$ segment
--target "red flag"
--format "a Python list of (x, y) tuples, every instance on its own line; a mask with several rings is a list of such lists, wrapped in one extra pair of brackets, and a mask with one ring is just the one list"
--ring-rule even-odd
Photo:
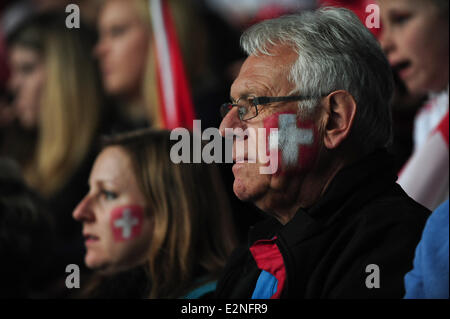
[[(346, 8), (354, 12), (359, 18), (361, 22), (365, 25), (368, 15), (371, 14), (370, 10), (366, 10), (369, 5), (373, 4), (377, 5), (376, 0), (318, 0), (321, 7), (325, 6), (329, 6), (340, 7)], [(368, 28), (377, 39), (381, 33), (381, 24), (379, 28)]]
[(181, 127), (192, 129), (195, 114), (190, 90), (185, 71), (181, 52), (177, 36), (169, 6), (167, 0), (149, 0), (150, 13), (152, 18), (153, 29), (155, 40), (157, 63), (158, 92), (160, 93), (160, 110), (165, 128), (170, 129)]

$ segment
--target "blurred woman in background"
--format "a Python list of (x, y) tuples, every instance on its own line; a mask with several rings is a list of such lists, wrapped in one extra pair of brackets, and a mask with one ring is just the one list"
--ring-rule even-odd
[[(95, 51), (100, 63), (103, 79), (104, 88), (109, 94), (120, 99), (123, 105), (123, 115), (138, 126), (164, 127), (163, 119), (159, 109), (160, 102), (156, 52), (148, 0), (105, 0), (101, 7), (98, 20), (99, 40)], [(205, 51), (205, 31), (199, 24), (200, 22), (194, 11), (194, 5), (189, 1), (171, 0), (169, 4), (183, 58), (184, 66), (191, 84), (195, 85), (200, 80), (200, 75), (205, 73), (206, 62)]]
[(166, 131), (142, 130), (111, 138), (94, 163), (89, 182), (91, 189), (73, 213), (74, 218), (82, 223), (87, 251), (85, 258), (86, 266), (98, 270), (98, 276), (86, 293), (86, 297), (113, 298), (177, 298), (181, 297), (192, 298), (204, 297), (215, 289), (215, 282), (235, 244), (235, 236), (231, 215), (217, 169), (214, 165), (187, 163), (174, 164), (169, 155), (175, 142), (170, 140), (170, 133)]
[(13, 32), (8, 36), (9, 56), (11, 71), (9, 86), (15, 97), (13, 103), (16, 117), (23, 130), (35, 132), (33, 141), (26, 157), (20, 160), (27, 184), (44, 198), (56, 222), (59, 248), (57, 261), (58, 273), (63, 277), (66, 264), (82, 261), (83, 253), (83, 242), (79, 232), (79, 226), (71, 217), (71, 213), (76, 205), (87, 191), (85, 181), (94, 158), (96, 140), (101, 128), (100, 120), (103, 103), (100, 78), (91, 53), (96, 39), (95, 35), (84, 25), (78, 29), (68, 29), (65, 25), (65, 14), (48, 12), (36, 15), (25, 21)]
[[(104, 88), (108, 93), (121, 101), (123, 114), (138, 126), (167, 127), (164, 122), (161, 106), (163, 102), (164, 89), (160, 79), (162, 70), (158, 69), (162, 59), (158, 56), (153, 17), (154, 11), (149, 6), (150, 0), (103, 0), (98, 17), (99, 40), (95, 52), (101, 67)], [(193, 98), (196, 118), (202, 120), (202, 127), (219, 126), (220, 117), (216, 109), (212, 107), (212, 101), (228, 98), (228, 89), (231, 82), (226, 73), (228, 66), (242, 55), (239, 49), (239, 34), (233, 30), (218, 16), (197, 1), (183, 0), (159, 1), (164, 8), (168, 8), (166, 16), (162, 17), (164, 21), (171, 53), (171, 64), (174, 69), (173, 75), (176, 95), (185, 93), (180, 83), (186, 77), (189, 94), (183, 96), (183, 100)], [(175, 62), (177, 52), (181, 55), (181, 64)], [(172, 26), (174, 38), (170, 36)], [(185, 73), (185, 77), (179, 73)], [(162, 72), (167, 72), (166, 68)]]
[(39, 132), (35, 155), (26, 167), (26, 177), (31, 185), (39, 188), (40, 192), (47, 196), (55, 193), (74, 172), (87, 155), (99, 127), (100, 106), (102, 102), (94, 65), (89, 57), (89, 41), (94, 39), (91, 34), (91, 40), (81, 31), (71, 31), (65, 27), (63, 17), (51, 16), (51, 14), (43, 14), (29, 22), (9, 37), (10, 57), (12, 71), (10, 85), (16, 96), (14, 103), (19, 121), (25, 129), (35, 129)]

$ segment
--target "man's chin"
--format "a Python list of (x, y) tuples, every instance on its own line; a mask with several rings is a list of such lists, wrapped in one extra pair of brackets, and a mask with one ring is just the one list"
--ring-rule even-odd
[(242, 201), (249, 202), (254, 202), (260, 198), (265, 196), (268, 191), (268, 188), (270, 184), (270, 175), (261, 175), (259, 172), (259, 165), (251, 163), (237, 163), (233, 165), (232, 169), (234, 177), (233, 190), (238, 199)]
[(261, 189), (258, 189), (258, 187), (252, 187), (246, 184), (242, 179), (236, 178), (235, 178), (233, 186), (233, 189), (234, 193), (239, 200), (246, 202), (251, 202), (255, 204), (261, 199), (263, 198), (266, 191)]
[(247, 188), (241, 179), (237, 178), (235, 178), (233, 185), (233, 190), (238, 199), (242, 201), (249, 201), (250, 199), (250, 197), (247, 192)]

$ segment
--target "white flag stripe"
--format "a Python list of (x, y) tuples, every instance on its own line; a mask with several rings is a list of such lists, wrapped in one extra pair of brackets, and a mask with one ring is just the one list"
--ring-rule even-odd
[(170, 127), (176, 127), (177, 111), (175, 104), (175, 91), (174, 87), (173, 76), (169, 46), (168, 37), (164, 23), (163, 10), (161, 0), (149, 0), (149, 4), (150, 14), (152, 18), (152, 22), (156, 45), (156, 49), (159, 63), (158, 68), (161, 79), (162, 91), (165, 109), (167, 124)]
[(449, 150), (448, 145), (443, 136), (438, 131), (425, 142), (419, 150), (415, 151), (407, 163), (400, 176), (398, 182), (409, 196), (431, 210), (433, 210), (448, 197), (449, 181)]

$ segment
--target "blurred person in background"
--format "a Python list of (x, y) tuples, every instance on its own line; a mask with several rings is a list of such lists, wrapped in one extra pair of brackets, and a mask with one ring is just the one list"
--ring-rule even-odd
[[(417, 111), (424, 102), (425, 98), (425, 94), (417, 93), (412, 94), (407, 89), (401, 79), (394, 72), (394, 77), (395, 89), (393, 98), (391, 104), (392, 108), (393, 128), (393, 142), (387, 149), (395, 156), (395, 166), (398, 172), (403, 166), (411, 155), (413, 147), (413, 140), (412, 136), (414, 117)], [(362, 21), (371, 32), (378, 40), (381, 34), (381, 24), (377, 25), (373, 22), (379, 22), (380, 16), (374, 16), (375, 8), (373, 5), (377, 5), (377, 0), (319, 0), (318, 2), (321, 7), (325, 6), (342, 7), (346, 8), (354, 12), (358, 17)], [(367, 25), (367, 22), (373, 23), (373, 25)]]
[(47, 297), (45, 290), (47, 282), (53, 276), (49, 271), (51, 267), (54, 237), (52, 219), (44, 209), (42, 203), (36, 193), (30, 190), (26, 185), (21, 175), (19, 166), (10, 159), (0, 157), (0, 272), (2, 276), (0, 287), (0, 298), (30, 298)]
[(88, 267), (97, 270), (97, 276), (86, 287), (83, 297), (100, 298), (195, 298), (204, 297), (215, 290), (215, 282), (235, 244), (235, 237), (230, 210), (216, 166), (209, 164), (172, 163), (169, 153), (175, 142), (170, 140), (170, 132), (147, 129), (110, 138), (96, 160), (89, 179), (90, 190), (73, 213), (73, 217), (83, 224), (83, 232), (87, 249), (85, 262)]
[(410, 196), (428, 208), (433, 210), (448, 197), (449, 184), (448, 173), (448, 124), (449, 46), (448, 20), (449, 16), (449, 2), (445, 0), (401, 0), (395, 1), (379, 0), (383, 25), (380, 41), (391, 65), (412, 95), (427, 94), (430, 98), (419, 111), (415, 119), (413, 136), (414, 140), (414, 152), (400, 173), (398, 182)]
[[(167, 127), (160, 107), (162, 102), (159, 74), (157, 56), (149, 4), (149, 0), (135, 0), (131, 1), (119, 0), (105, 0), (102, 4), (98, 18), (99, 41), (94, 52), (99, 60), (102, 73), (103, 85), (107, 93), (119, 99), (122, 105), (122, 115), (137, 126), (148, 126), (160, 128)], [(187, 77), (194, 91), (196, 85), (207, 71), (206, 42), (205, 44), (206, 35), (193, 3), (186, 1), (173, 0), (168, 2), (181, 52)], [(185, 98), (190, 100), (189, 95)], [(173, 64), (173, 59), (169, 62)]]
[(10, 68), (8, 64), (8, 52), (6, 46), (6, 40), (2, 33), (3, 29), (0, 29), (0, 156), (4, 156), (7, 155), (16, 159), (16, 160), (25, 159), (31, 155), (30, 151), (34, 142), (34, 132), (23, 130), (15, 120), (16, 119), (15, 110), (12, 104), (13, 95), (12, 94), (8, 87), (8, 83), (10, 75)]
[(33, 16), (26, 20), (7, 36), (11, 72), (8, 86), (14, 95), (13, 106), (18, 123), (23, 131), (30, 132), (33, 139), (25, 144), (18, 140), (13, 141), (23, 149), (27, 144), (26, 155), (19, 159), (27, 184), (41, 195), (55, 219), (58, 241), (56, 270), (60, 276), (64, 276), (65, 266), (71, 263), (82, 263), (83, 253), (83, 244), (79, 226), (71, 217), (71, 212), (87, 191), (86, 181), (94, 157), (97, 137), (103, 127), (111, 123), (100, 123), (103, 103), (100, 78), (91, 51), (96, 40), (95, 34), (83, 25), (78, 29), (68, 29), (65, 25), (65, 13), (45, 12)]
[(9, 107), (9, 93), (7, 89), (7, 84), (9, 76), (9, 67), (7, 61), (7, 53), (3, 35), (0, 31), (0, 129), (5, 126), (6, 126), (12, 122), (14, 115), (11, 107)]

